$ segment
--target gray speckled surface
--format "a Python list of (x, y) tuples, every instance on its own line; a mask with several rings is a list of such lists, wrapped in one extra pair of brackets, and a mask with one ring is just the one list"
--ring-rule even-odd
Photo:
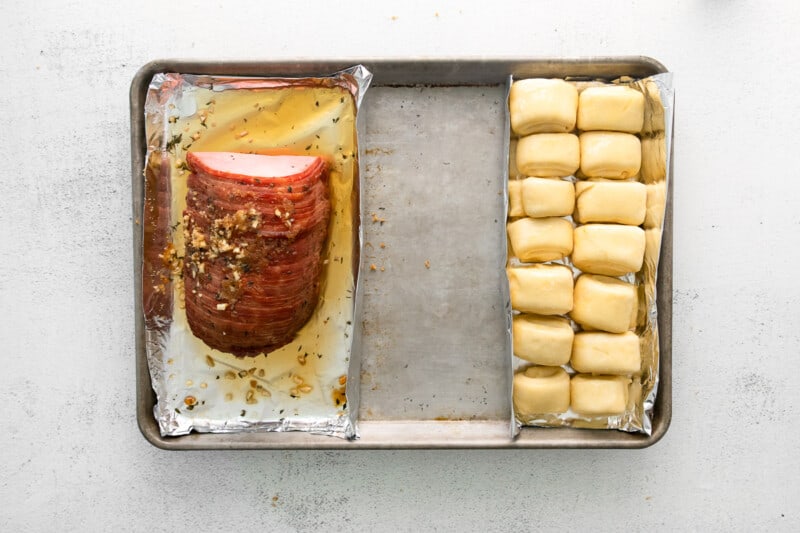
[[(474, 419), (507, 420), (510, 426), (509, 378), (508, 343), (503, 295), (498, 288), (504, 272), (506, 253), (501, 238), (504, 219), (504, 79), (495, 87), (400, 88), (375, 86), (365, 96), (366, 126), (360, 142), (364, 151), (363, 195), (366, 208), (362, 278), (364, 293), (361, 419)], [(387, 222), (372, 223), (371, 213)]]
[[(310, 7), (301, 21), (289, 5), (253, 4), (235, 9), (218, 3), (199, 9), (188, 3), (141, 2), (112, 8), (93, 2), (35, 7), (14, 1), (0, 4), (0, 107), (5, 125), (0, 131), (0, 184), (0, 322), (4, 367), (0, 377), (0, 413), (6, 425), (0, 435), (0, 529), (5, 531), (80, 530), (205, 530), (224, 526), (231, 529), (289, 531), (342, 528), (513, 531), (543, 529), (646, 530), (799, 530), (798, 387), (800, 300), (797, 278), (800, 187), (795, 162), (798, 70), (783, 68), (797, 61), (799, 8), (791, 3), (639, 2), (611, 5), (513, 2), (483, 10), (441, 2), (339, 7), (330, 2)], [(146, 443), (136, 428), (134, 402), (131, 224), (127, 90), (136, 68), (156, 57), (267, 59), (302, 57), (426, 56), (578, 56), (650, 54), (676, 72), (673, 423), (663, 442), (642, 451), (162, 452)], [(349, 31), (355, 17), (364, 31)]]

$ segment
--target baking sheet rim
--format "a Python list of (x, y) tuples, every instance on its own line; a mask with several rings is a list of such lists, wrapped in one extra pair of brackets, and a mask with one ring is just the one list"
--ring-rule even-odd
[[(643, 448), (653, 445), (664, 436), (671, 422), (671, 373), (673, 160), (670, 154), (668, 197), (658, 274), (657, 292), (660, 353), (660, 383), (653, 416), (653, 430), (650, 436), (617, 431), (564, 428), (524, 428), (515, 440), (508, 435), (508, 420), (466, 421), (435, 421), (413, 420), (391, 421), (358, 421), (360, 439), (351, 441), (303, 433), (194, 433), (180, 437), (161, 437), (152, 414), (154, 399), (144, 348), (144, 329), (141, 299), (141, 268), (134, 268), (134, 286), (136, 333), (137, 421), (144, 438), (157, 447), (170, 450), (241, 449), (356, 449), (521, 448)], [(141, 265), (142, 225), (137, 223), (141, 216), (143, 203), (142, 173), (144, 162), (144, 100), (149, 82), (154, 73), (164, 71), (189, 72), (201, 74), (256, 75), (296, 75), (323, 74), (361, 63), (373, 72), (373, 86), (398, 84), (398, 80), (391, 77), (406, 70), (407, 85), (456, 85), (503, 84), (506, 77), (486, 78), (486, 71), (472, 72), (466, 81), (458, 71), (483, 65), (508, 74), (527, 75), (539, 68), (543, 75), (557, 75), (558, 67), (571, 69), (560, 77), (593, 71), (602, 66), (616, 67), (615, 72), (606, 72), (605, 76), (611, 78), (638, 70), (644, 76), (668, 71), (662, 63), (645, 56), (628, 57), (497, 59), (476, 58), (364, 59), (325, 61), (309, 59), (282, 62), (246, 61), (213, 61), (155, 60), (144, 65), (132, 80), (130, 94), (133, 231), (134, 265)], [(479, 429), (478, 435), (456, 438), (458, 434), (473, 433)], [(380, 79), (382, 70), (388, 73), (385, 79)], [(499, 434), (493, 426), (503, 427)]]

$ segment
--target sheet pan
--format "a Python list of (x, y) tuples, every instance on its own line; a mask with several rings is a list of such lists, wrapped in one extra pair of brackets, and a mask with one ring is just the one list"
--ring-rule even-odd
[[(640, 448), (652, 445), (664, 435), (671, 420), (672, 167), (657, 286), (660, 351), (660, 379), (651, 435), (605, 430), (526, 428), (514, 439), (510, 432), (508, 338), (501, 280), (506, 252), (497, 227), (505, 222), (503, 187), (507, 178), (505, 104), (507, 77), (642, 77), (667, 71), (663, 65), (647, 57), (621, 58), (550, 59), (400, 60), (364, 59), (298, 62), (156, 61), (143, 66), (131, 84), (133, 238), (135, 267), (137, 418), (144, 437), (159, 448), (179, 450), (212, 449), (542, 448)], [(156, 71), (227, 75), (300, 76), (327, 74), (360, 62), (374, 73), (373, 84), (363, 103), (364, 125), (361, 133), (363, 223), (365, 244), (362, 258), (363, 306), (357, 324), (362, 346), (359, 438), (351, 441), (301, 433), (192, 434), (180, 437), (161, 437), (151, 411), (155, 401), (145, 358), (141, 304), (141, 249), (142, 173), (145, 149), (143, 109), (146, 86)]]

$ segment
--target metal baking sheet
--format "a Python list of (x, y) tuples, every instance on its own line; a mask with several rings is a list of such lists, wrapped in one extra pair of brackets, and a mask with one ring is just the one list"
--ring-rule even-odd
[[(667, 71), (663, 65), (647, 57), (613, 58), (508, 60), (378, 60), (358, 59), (329, 62), (192, 62), (169, 60), (150, 62), (139, 71), (131, 85), (133, 228), (136, 326), (137, 418), (144, 437), (154, 445), (166, 449), (363, 449), (394, 448), (640, 448), (652, 445), (666, 433), (671, 417), (672, 165), (658, 279), (658, 311), (660, 354), (660, 379), (651, 435), (567, 428), (523, 428), (518, 438), (511, 439), (509, 395), (510, 375), (502, 281), (506, 256), (498, 225), (505, 224), (503, 197), (506, 161), (505, 91), (507, 77), (643, 77)], [(364, 127), (360, 132), (365, 243), (362, 257), (363, 313), (359, 320), (362, 338), (360, 438), (352, 441), (303, 433), (192, 434), (179, 437), (161, 437), (152, 413), (155, 401), (144, 351), (141, 287), (142, 239), (140, 221), (143, 201), (142, 173), (145, 151), (143, 108), (148, 83), (155, 72), (265, 76), (303, 76), (327, 74), (361, 63), (374, 73), (373, 84), (363, 103)]]

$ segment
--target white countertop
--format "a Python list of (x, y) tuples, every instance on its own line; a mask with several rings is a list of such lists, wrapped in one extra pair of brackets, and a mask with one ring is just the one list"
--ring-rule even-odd
[[(0, 329), (5, 367), (0, 376), (0, 456), (0, 529), (5, 531), (206, 530), (213, 528), (273, 531), (356, 529), (521, 531), (536, 528), (614, 530), (800, 530), (800, 470), (797, 375), (800, 368), (800, 172), (797, 165), (800, 70), (800, 6), (791, 2), (683, 2), (511, 2), (480, 9), (451, 2), (364, 2), (343, 8), (336, 2), (304, 2), (301, 16), (291, 3), (253, 2), (242, 8), (222, 1), (197, 9), (193, 3), (144, 1), (111, 8), (104, 2), (3, 2), (0, 6), (0, 139), (2, 198), (0, 202)], [(138, 67), (156, 58), (265, 59), (391, 57), (569, 57), (600, 55), (647, 55), (675, 71), (676, 99), (674, 231), (673, 421), (665, 438), (652, 448), (638, 451), (572, 451), (164, 452), (153, 447), (140, 436), (135, 417), (133, 284), (128, 86)]]

